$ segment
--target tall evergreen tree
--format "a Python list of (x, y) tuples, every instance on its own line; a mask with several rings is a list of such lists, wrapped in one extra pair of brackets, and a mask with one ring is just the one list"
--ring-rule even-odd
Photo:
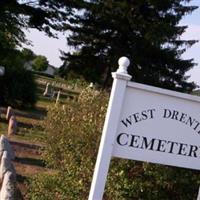
[(87, 80), (97, 82), (105, 86), (111, 85), (111, 72), (116, 70), (118, 58), (124, 55), (128, 56), (131, 60), (131, 64), (129, 71), (135, 81), (161, 87), (175, 90), (188, 92), (195, 88), (195, 84), (187, 81), (186, 72), (195, 65), (192, 59), (182, 59), (182, 55), (187, 49), (197, 41), (191, 40), (185, 40), (181, 39), (181, 35), (185, 32), (187, 26), (180, 26), (179, 23), (183, 16), (190, 13), (198, 7), (192, 6), (188, 6), (189, 0), (107, 0), (94, 0), (86, 1), (82, 0), (81, 12), (75, 12), (74, 16), (69, 19), (70, 23), (67, 28), (71, 30), (72, 34), (67, 38), (68, 44), (76, 48), (77, 53), (63, 53), (63, 57), (68, 66), (68, 70), (72, 70), (84, 76)]

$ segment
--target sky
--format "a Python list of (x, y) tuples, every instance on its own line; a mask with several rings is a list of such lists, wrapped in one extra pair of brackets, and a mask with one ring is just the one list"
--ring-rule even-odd
[(199, 42), (195, 44), (190, 48), (183, 54), (183, 58), (188, 59), (189, 59), (193, 58), (195, 63), (197, 63), (197, 66), (196, 66), (186, 74), (189, 75), (190, 75), (189, 81), (193, 81), (199, 85), (200, 87), (200, 0), (193, 0), (191, 4), (199, 6), (199, 8), (194, 11), (193, 12), (192, 14), (185, 16), (181, 22), (181, 25), (188, 25), (188, 27), (187, 31), (183, 34), (182, 38), (187, 39), (192, 39), (199, 40)]
[(62, 64), (63, 63), (59, 57), (61, 56), (60, 51), (60, 50), (66, 52), (70, 51), (70, 49), (67, 45), (67, 43), (65, 35), (62, 33), (57, 33), (58, 35), (58, 39), (54, 38), (50, 38), (43, 32), (39, 31), (36, 29), (29, 29), (29, 31), (25, 31), (27, 39), (32, 43), (32, 46), (30, 46), (24, 45), (24, 47), (31, 49), (34, 53), (38, 55), (42, 55), (46, 56), (50, 64), (56, 67), (60, 67)]
[[(44, 33), (34, 29), (31, 29), (27, 32), (26, 30), (26, 35), (29, 40), (32, 41), (32, 46), (25, 47), (32, 49), (37, 55), (42, 55), (46, 56), (50, 64), (56, 67), (60, 67), (63, 63), (60, 59), (60, 50), (66, 52), (70, 51), (70, 49), (67, 45), (66, 38), (64, 34), (60, 33), (58, 33), (58, 37), (59, 39), (54, 38), (50, 38)], [(196, 66), (186, 74), (190, 76), (189, 81), (193, 81), (197, 84), (200, 85), (200, 8), (199, 8), (189, 15), (187, 15), (182, 19), (181, 24), (182, 25), (187, 25), (188, 27), (187, 31), (182, 35), (183, 40), (184, 39), (192, 39), (199, 40), (199, 42), (194, 45), (190, 48), (183, 54), (183, 58), (185, 59), (189, 59), (193, 58), (195, 63), (197, 63), (197, 66)], [(200, 7), (200, 0), (192, 0), (191, 5), (196, 5)]]

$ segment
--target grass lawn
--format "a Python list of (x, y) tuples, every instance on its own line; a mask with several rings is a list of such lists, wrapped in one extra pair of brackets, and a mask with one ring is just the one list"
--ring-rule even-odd
[[(50, 174), (55, 173), (55, 170), (47, 169), (41, 157), (41, 152), (44, 147), (45, 149), (45, 133), (44, 120), (47, 115), (47, 111), (48, 107), (54, 106), (56, 99), (52, 99), (47, 97), (42, 96), (42, 92), (44, 91), (44, 87), (39, 89), (40, 86), (38, 84), (38, 100), (34, 108), (28, 109), (14, 109), (16, 116), (18, 127), (17, 134), (9, 137), (10, 142), (15, 152), (16, 158), (13, 162), (16, 170), (17, 176), (17, 187), (19, 190), (18, 200), (22, 199), (26, 199), (27, 187), (27, 181), (32, 177), (37, 174), (46, 173)], [(1, 111), (0, 124), (0, 134), (7, 136), (8, 124), (8, 120), (6, 120), (6, 114), (7, 108), (1, 106), (0, 111)], [(61, 104), (65, 102), (67, 98), (73, 98), (79, 95), (77, 92), (69, 91), (66, 92), (60, 96), (60, 102)], [(48, 80), (50, 81), (50, 77)]]
[[(39, 100), (36, 105), (37, 106), (33, 109), (23, 110), (14, 109), (16, 116), (18, 126), (17, 133), (16, 135), (12, 135), (12, 139), (24, 141), (29, 141), (34, 143), (38, 142), (42, 142), (42, 141), (44, 137), (44, 130), (43, 121), (47, 114), (47, 106), (53, 106), (51, 105), (55, 103), (53, 102), (49, 102), (41, 100)], [(1, 114), (0, 125), (0, 134), (2, 134), (7, 135), (8, 123), (6, 119), (6, 108), (2, 108), (3, 113)]]
[[(27, 188), (28, 188), (27, 184), (29, 179), (35, 175), (41, 173), (55, 173), (50, 169), (46, 168), (45, 164), (41, 158), (41, 152), (45, 145), (44, 144), (45, 132), (43, 123), (45, 118), (47, 114), (47, 107), (55, 105), (55, 102), (44, 98), (40, 98), (35, 107), (31, 109), (14, 109), (16, 116), (18, 127), (17, 134), (9, 137), (10, 142), (14, 150), (16, 157), (13, 163), (17, 174), (17, 187), (18, 189), (17, 196), (17, 200), (26, 199)], [(7, 136), (8, 122), (6, 119), (6, 108), (1, 108), (0, 129), (0, 134)]]

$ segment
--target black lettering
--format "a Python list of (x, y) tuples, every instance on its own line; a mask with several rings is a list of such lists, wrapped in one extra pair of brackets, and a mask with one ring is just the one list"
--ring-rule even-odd
[(190, 145), (190, 150), (188, 156), (193, 157), (197, 157), (196, 151), (198, 150), (198, 147), (194, 145)]
[(156, 151), (165, 152), (166, 148), (165, 150), (165, 145), (167, 141), (165, 140), (159, 140), (158, 138), (158, 146)]
[(141, 113), (143, 117), (142, 120), (146, 120), (148, 117), (147, 112), (146, 114), (146, 110), (144, 111), (141, 112)]
[[(187, 116), (187, 115), (188, 114), (182, 113), (180, 118), (179, 121), (185, 123), (185, 121), (184, 121)], [(186, 124), (187, 124), (187, 123), (186, 122)]]
[(149, 147), (150, 147), (149, 150), (155, 150), (153, 148), (155, 140), (154, 138), (149, 141), (149, 144), (146, 137), (143, 137), (141, 147), (139, 148), (146, 149)]
[(193, 127), (194, 122), (196, 122), (196, 120), (191, 118), (190, 115), (186, 123), (188, 126), (188, 121), (191, 128), (192, 125)]
[(139, 117), (139, 113), (134, 113), (133, 116), (135, 120), (135, 123), (142, 121), (141, 120)]
[(188, 154), (184, 151), (186, 151), (186, 147), (189, 145), (181, 143), (179, 145), (179, 149), (178, 153), (179, 155), (183, 155), (185, 156)]
[(174, 110), (172, 115), (172, 119), (174, 119), (178, 120), (178, 116), (179, 112)]
[(168, 109), (164, 109), (164, 113), (163, 118), (170, 118), (171, 114), (171, 111)]
[(150, 109), (146, 111), (150, 112), (150, 119), (154, 118), (153, 117), (153, 111), (155, 111), (155, 109)]
[(170, 144), (170, 149), (168, 153), (172, 153), (173, 155), (174, 145), (174, 144), (178, 145), (178, 143), (177, 142), (169, 141), (168, 140), (168, 144)]
[[(140, 147), (138, 146), (140, 145), (136, 143), (138, 143), (138, 139), (141, 137), (137, 135), (131, 135), (131, 141), (129, 146), (136, 148)], [(136, 146), (135, 147), (135, 145), (136, 145)]]
[(127, 117), (125, 121), (124, 120), (120, 121), (127, 127), (129, 126), (127, 125), (132, 125), (132, 118), (133, 117), (129, 116), (129, 120)]
[(128, 143), (128, 141), (127, 141), (122, 144), (121, 139), (122, 136), (125, 136), (128, 140), (129, 136), (127, 133), (120, 133), (117, 137), (117, 143), (122, 146), (126, 146)]
[(198, 121), (196, 121), (197, 123), (195, 127), (194, 128), (195, 131), (197, 128), (200, 124)]

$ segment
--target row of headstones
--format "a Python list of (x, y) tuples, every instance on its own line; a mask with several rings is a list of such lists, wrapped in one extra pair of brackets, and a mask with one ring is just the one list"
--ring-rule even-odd
[(0, 179), (1, 183), (0, 194), (0, 200), (11, 200), (15, 199), (16, 183), (16, 172), (14, 167), (11, 161), (15, 159), (15, 155), (9, 141), (8, 140), (4, 135), (1, 135), (0, 138)]
[(38, 79), (40, 80), (38, 80), (37, 78), (36, 82), (39, 84), (43, 85), (47, 85), (48, 83), (51, 84), (52, 87), (57, 88), (61, 88), (63, 90), (71, 90), (75, 88), (75, 84), (74, 86), (70, 85), (65, 85), (67, 84), (61, 83), (56, 81), (50, 82), (43, 80)]
[(50, 83), (47, 83), (46, 86), (45, 90), (43, 94), (43, 96), (46, 96), (54, 98), (57, 93), (56, 99), (56, 103), (58, 103), (60, 98), (61, 91), (60, 90), (58, 91), (54, 91), (54, 90)]
[[(46, 86), (45, 90), (43, 94), (43, 96), (46, 96), (54, 98), (57, 93), (56, 100), (56, 104), (59, 102), (61, 93), (61, 90), (57, 91), (54, 91), (54, 90), (50, 83), (47, 83)], [(94, 86), (94, 83), (91, 82), (88, 87), (90, 88), (94, 88), (95, 84)]]

